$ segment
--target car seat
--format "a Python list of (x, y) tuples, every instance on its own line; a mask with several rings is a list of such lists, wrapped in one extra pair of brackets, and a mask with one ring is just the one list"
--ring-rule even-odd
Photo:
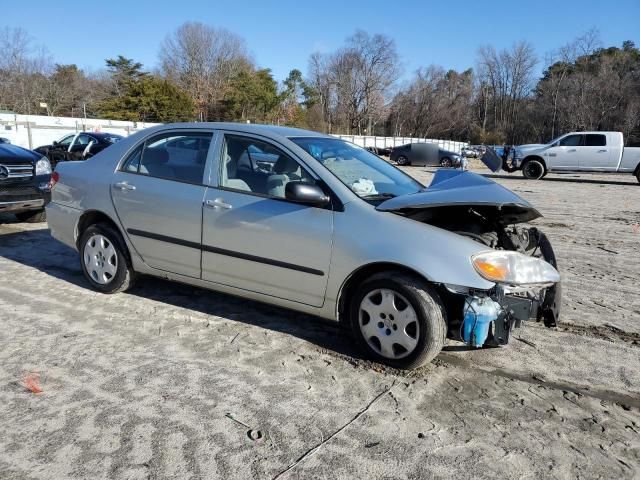
[(267, 180), (267, 193), (271, 196), (282, 198), (285, 198), (285, 187), (288, 182), (293, 181), (301, 180), (301, 171), (300, 166), (296, 161), (285, 155), (280, 155), (273, 167), (273, 174), (270, 175)]
[(140, 173), (146, 174), (154, 177), (167, 178), (174, 178), (175, 173), (171, 167), (167, 163), (169, 160), (169, 155), (166, 149), (162, 148), (150, 148), (144, 150), (142, 161), (140, 167)]

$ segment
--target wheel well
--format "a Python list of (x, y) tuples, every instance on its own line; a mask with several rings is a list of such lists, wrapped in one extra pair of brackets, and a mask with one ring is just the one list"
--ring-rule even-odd
[[(78, 222), (77, 227), (77, 234), (76, 243), (78, 244), (83, 233), (88, 227), (97, 223), (105, 223), (109, 225), (122, 235), (122, 233), (117, 225), (109, 216), (102, 212), (94, 210), (83, 213)], [(78, 248), (81, 247), (77, 244)], [(126, 248), (126, 244), (124, 247)]]
[(425, 277), (416, 271), (402, 265), (389, 262), (381, 262), (363, 266), (351, 274), (343, 284), (340, 290), (338, 304), (338, 320), (342, 326), (348, 327), (348, 312), (349, 300), (354, 293), (358, 285), (368, 278), (375, 274), (387, 271), (392, 271), (401, 272), (412, 275), (417, 276), (427, 282), (430, 282)]
[(528, 161), (535, 160), (539, 161), (543, 166), (545, 170), (546, 171), (547, 171), (547, 167), (545, 162), (543, 158), (538, 156), (533, 155), (524, 158), (521, 165), (524, 166)]

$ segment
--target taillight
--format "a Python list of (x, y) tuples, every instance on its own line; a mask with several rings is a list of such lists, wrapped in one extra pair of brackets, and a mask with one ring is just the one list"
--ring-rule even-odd
[(50, 181), (49, 184), (49, 188), (51, 189), (56, 185), (59, 180), (60, 176), (58, 172), (56, 171), (54, 171), (51, 175)]

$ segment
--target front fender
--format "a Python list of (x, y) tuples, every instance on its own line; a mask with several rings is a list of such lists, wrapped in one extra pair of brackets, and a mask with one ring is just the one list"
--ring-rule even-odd
[(487, 247), (465, 237), (389, 212), (379, 212), (369, 205), (357, 205), (354, 201), (345, 205), (345, 213), (336, 213), (334, 223), (334, 241), (327, 295), (328, 300), (337, 300), (341, 286), (354, 272), (366, 265), (378, 263), (396, 264), (410, 269), (418, 273), (430, 282), (437, 283), (459, 285), (481, 290), (489, 290), (496, 285), (484, 279), (475, 271), (470, 256), (487, 250)]

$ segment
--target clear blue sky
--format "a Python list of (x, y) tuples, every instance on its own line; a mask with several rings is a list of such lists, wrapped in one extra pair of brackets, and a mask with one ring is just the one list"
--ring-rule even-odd
[(528, 40), (534, 45), (541, 60), (550, 51), (568, 42), (591, 27), (598, 27), (604, 46), (620, 45), (623, 40), (630, 39), (640, 46), (640, 0), (599, 0), (479, 1), (453, 0), (436, 2), (424, 0), (390, 1), (322, 0), (311, 2), (288, 0), (240, 0), (221, 2), (213, 0), (176, 0), (172, 1), (132, 0), (83, 1), (59, 0), (6, 0), (1, 3), (0, 27), (21, 27), (28, 31), (36, 44), (44, 45), (57, 63), (75, 63), (90, 70), (102, 69), (105, 58), (121, 54), (141, 62), (150, 70), (157, 64), (158, 49), (163, 38), (185, 21), (198, 21), (233, 31), (244, 38), (255, 61), (259, 66), (272, 68), (275, 78), (282, 80), (293, 67), (306, 73), (309, 55), (315, 51), (328, 52), (338, 48), (357, 28), (394, 37), (401, 56), (406, 77), (419, 67), (435, 64), (448, 68), (463, 69), (474, 66), (477, 48), (482, 44), (492, 44), (498, 48), (506, 47), (521, 39)]

